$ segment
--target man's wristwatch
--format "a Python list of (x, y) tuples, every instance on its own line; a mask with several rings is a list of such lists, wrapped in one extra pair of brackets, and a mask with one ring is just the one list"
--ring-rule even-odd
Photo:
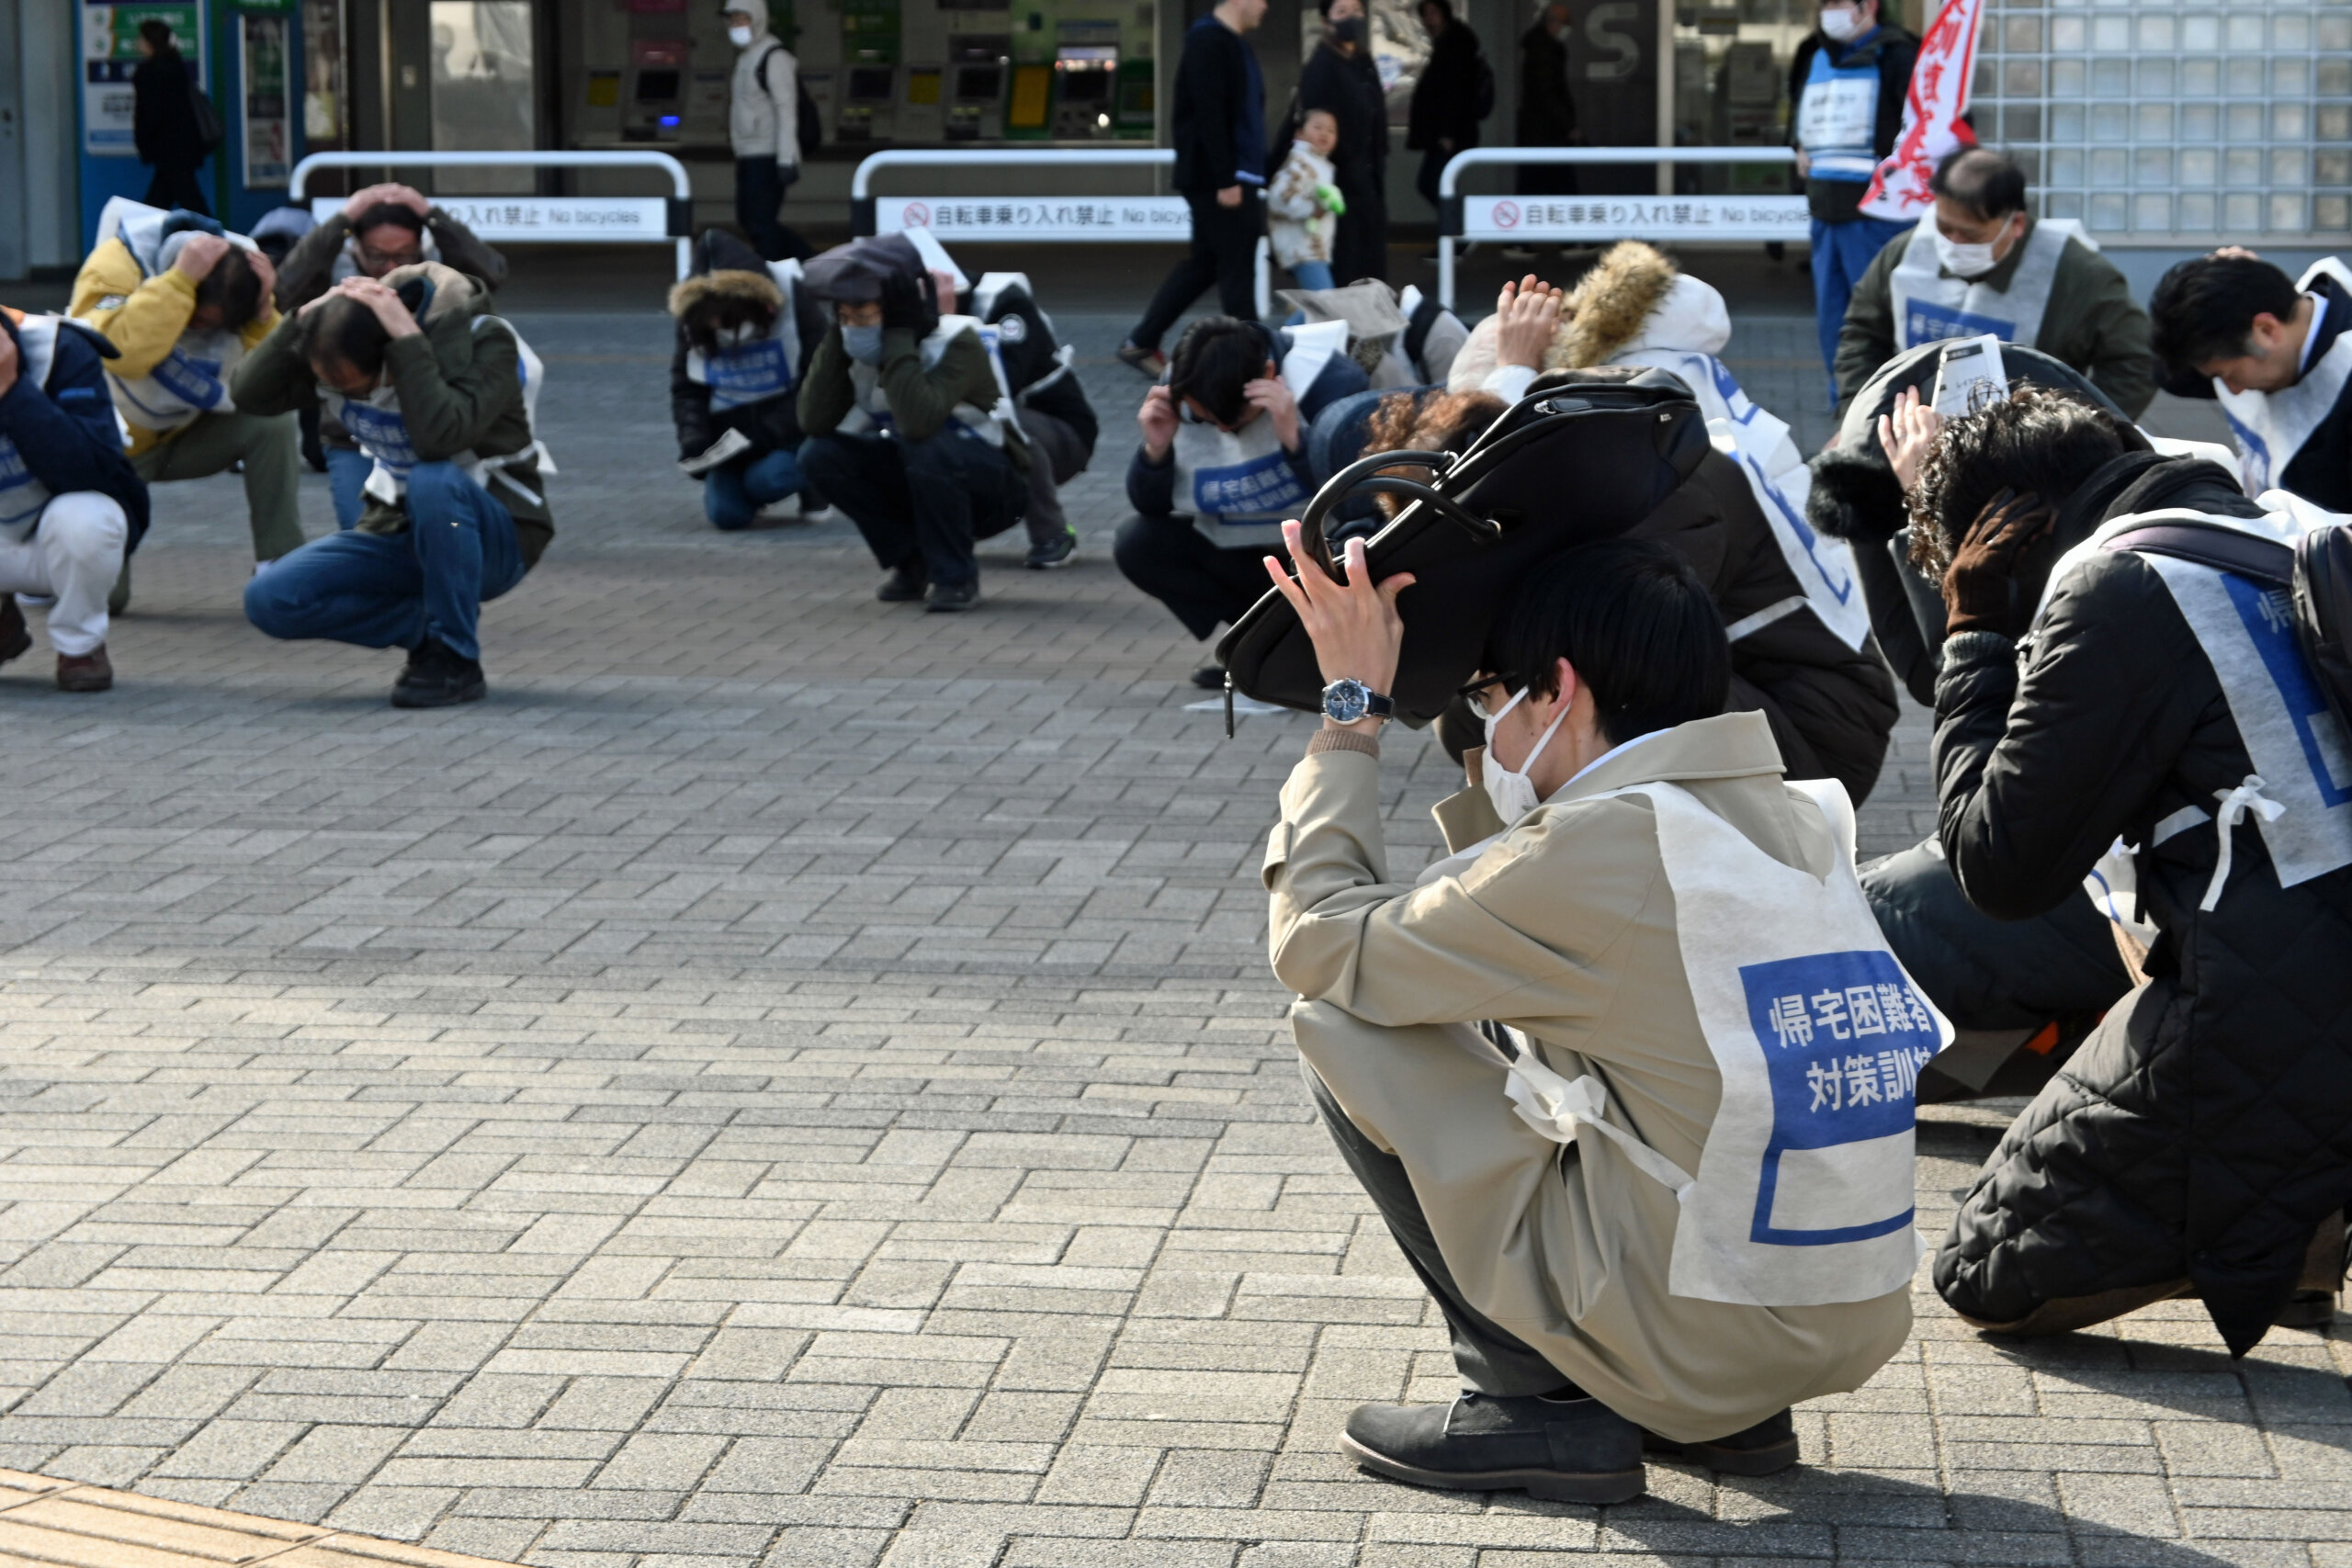
[(1391, 697), (1372, 691), (1362, 682), (1351, 678), (1343, 678), (1329, 684), (1323, 691), (1322, 706), (1325, 715), (1340, 725), (1352, 724), (1367, 717), (1385, 719), (1394, 716), (1395, 707)]

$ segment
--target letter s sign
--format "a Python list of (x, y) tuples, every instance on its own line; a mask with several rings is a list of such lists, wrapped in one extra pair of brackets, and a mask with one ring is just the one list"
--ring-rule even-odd
[(1586, 66), (1587, 79), (1597, 82), (1619, 82), (1632, 79), (1641, 68), (1642, 50), (1637, 37), (1622, 29), (1626, 23), (1638, 23), (1641, 8), (1637, 0), (1604, 0), (1587, 14), (1584, 29), (1586, 39), (1597, 53), (1612, 54), (1614, 59), (1593, 58)]

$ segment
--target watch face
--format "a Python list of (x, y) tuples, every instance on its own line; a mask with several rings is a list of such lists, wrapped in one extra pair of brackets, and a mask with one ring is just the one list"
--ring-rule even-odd
[(1351, 680), (1332, 682), (1324, 694), (1324, 712), (1338, 723), (1352, 723), (1363, 717), (1368, 710), (1370, 693), (1361, 682)]

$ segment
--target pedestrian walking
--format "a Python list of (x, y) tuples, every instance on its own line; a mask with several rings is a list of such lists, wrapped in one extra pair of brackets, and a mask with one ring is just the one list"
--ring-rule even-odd
[(767, 0), (727, 0), (725, 14), (729, 39), (740, 51), (731, 85), (729, 134), (736, 162), (737, 218), (753, 246), (765, 260), (804, 259), (812, 253), (797, 233), (781, 222), (780, 212), (788, 188), (800, 175), (797, 60), (771, 31)]
[(198, 174), (219, 143), (217, 121), (209, 132), (199, 119), (195, 99), (199, 88), (175, 42), (169, 23), (151, 17), (140, 23), (137, 46), (144, 58), (133, 70), (134, 143), (139, 159), (154, 172), (143, 200), (147, 206), (211, 215)]
[[(1565, 0), (1547, 0), (1520, 39), (1520, 92), (1516, 120), (1516, 143), (1522, 147), (1569, 146), (1579, 142), (1578, 116), (1567, 82), (1567, 52), (1564, 37), (1570, 14)], [(1521, 196), (1575, 194), (1578, 187), (1574, 166), (1534, 164), (1521, 167), (1515, 187)]]
[(1340, 283), (1386, 276), (1385, 170), (1388, 150), (1385, 96), (1372, 54), (1363, 0), (1320, 0), (1327, 34), (1303, 68), (1298, 95), (1301, 114), (1328, 109), (1338, 121), (1339, 134), (1331, 157), (1345, 209), (1340, 215), (1333, 248), (1333, 273)]
[(1421, 0), (1418, 14), (1430, 42), (1430, 52), (1411, 96), (1406, 149), (1423, 152), (1415, 187), (1434, 209), (1439, 205), (1439, 181), (1445, 165), (1457, 152), (1480, 145), (1480, 122), (1493, 108), (1494, 81), (1475, 33), (1454, 15), (1452, 0)]
[(1117, 358), (1156, 379), (1166, 372), (1168, 361), (1159, 345), (1167, 329), (1213, 284), (1225, 314), (1240, 319), (1255, 318), (1254, 264), (1257, 241), (1264, 231), (1263, 193), (1266, 173), (1263, 78), (1254, 53), (1245, 39), (1266, 15), (1268, 0), (1224, 0), (1189, 28), (1176, 73), (1172, 129), (1176, 163), (1173, 183), (1190, 209), (1191, 235), (1188, 252), (1170, 274), (1117, 353)]

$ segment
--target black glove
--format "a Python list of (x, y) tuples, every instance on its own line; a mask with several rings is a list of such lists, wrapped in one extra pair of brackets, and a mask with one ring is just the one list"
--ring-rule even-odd
[(909, 330), (920, 334), (925, 330), (925, 314), (922, 285), (928, 282), (902, 274), (891, 274), (881, 280), (882, 327), (886, 330)]

